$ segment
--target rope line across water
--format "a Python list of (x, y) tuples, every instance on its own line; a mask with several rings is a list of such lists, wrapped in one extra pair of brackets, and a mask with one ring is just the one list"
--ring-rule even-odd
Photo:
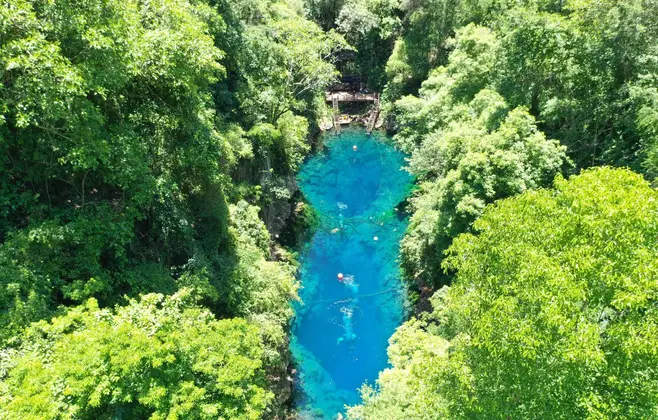
[(333, 301), (332, 299), (318, 300), (311, 301), (307, 303), (302, 302), (302, 305), (305, 306), (314, 304), (321, 303), (333, 302), (334, 304), (343, 303), (347, 303), (353, 301), (354, 299), (372, 297), (388, 293), (394, 291), (402, 292), (403, 290), (399, 288), (391, 288), (375, 293), (359, 295), (354, 296), (354, 297), (343, 300)]

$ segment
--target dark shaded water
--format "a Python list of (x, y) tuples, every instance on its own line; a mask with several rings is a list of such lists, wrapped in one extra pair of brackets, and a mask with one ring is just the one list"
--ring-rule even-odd
[[(368, 136), (364, 130), (348, 130), (338, 137), (329, 135), (325, 139), (326, 151), (315, 156), (304, 165), (299, 176), (300, 188), (321, 216), (321, 225), (301, 257), (302, 288), (301, 297), (304, 303), (297, 306), (297, 317), (293, 330), (292, 350), (299, 364), (301, 396), (297, 403), (304, 417), (333, 419), (346, 403), (351, 405), (360, 402), (358, 388), (365, 382), (374, 383), (380, 371), (387, 367), (386, 350), (389, 338), (402, 321), (405, 292), (400, 282), (398, 263), (399, 244), (407, 224), (396, 210), (396, 205), (407, 196), (412, 184), (412, 177), (400, 168), (405, 164), (403, 154), (394, 148), (382, 137)], [(342, 282), (337, 276), (342, 273)]]

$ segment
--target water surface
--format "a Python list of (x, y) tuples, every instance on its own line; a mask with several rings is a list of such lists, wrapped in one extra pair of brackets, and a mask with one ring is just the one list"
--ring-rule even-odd
[[(302, 191), (321, 216), (320, 227), (301, 256), (302, 304), (296, 308), (297, 315), (293, 330), (292, 350), (299, 364), (300, 397), (297, 402), (305, 418), (334, 419), (346, 403), (350, 405), (360, 402), (358, 389), (365, 382), (374, 383), (380, 371), (387, 367), (386, 350), (389, 338), (402, 321), (405, 292), (400, 282), (398, 263), (399, 243), (406, 227), (406, 221), (396, 208), (409, 192), (412, 182), (411, 176), (401, 169), (405, 164), (404, 155), (393, 147), (385, 137), (369, 136), (362, 130), (346, 130), (339, 136), (325, 136), (325, 150), (311, 158), (300, 171), (299, 180)], [(342, 273), (342, 282), (337, 276)]]

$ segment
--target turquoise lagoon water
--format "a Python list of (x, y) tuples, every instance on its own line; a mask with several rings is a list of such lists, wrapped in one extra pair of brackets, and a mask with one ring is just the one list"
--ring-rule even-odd
[[(404, 155), (393, 147), (384, 136), (369, 136), (363, 129), (346, 130), (340, 136), (326, 135), (324, 150), (306, 162), (299, 175), (300, 188), (320, 215), (320, 227), (301, 255), (302, 304), (297, 305), (291, 346), (299, 367), (298, 379), (299, 387), (297, 406), (303, 418), (334, 419), (348, 405), (358, 404), (360, 400), (358, 390), (364, 382), (374, 383), (380, 371), (387, 367), (386, 350), (389, 338), (403, 319), (405, 292), (399, 279), (398, 257), (400, 241), (406, 227), (406, 219), (395, 207), (410, 193), (412, 177), (401, 168), (405, 165)], [(342, 282), (337, 278), (340, 272), (343, 276)]]

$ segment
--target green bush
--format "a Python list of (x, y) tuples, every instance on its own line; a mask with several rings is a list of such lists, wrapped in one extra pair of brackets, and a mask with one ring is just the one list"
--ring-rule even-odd
[(66, 418), (93, 419), (125, 418), (260, 419), (273, 395), (267, 390), (262, 358), (263, 350), (257, 327), (239, 319), (216, 320), (210, 312), (189, 303), (189, 291), (183, 290), (169, 297), (155, 294), (147, 295), (113, 311), (99, 308), (96, 300), (92, 299), (47, 323), (43, 321), (32, 325), (14, 342), (19, 345), (4, 350), (2, 363), (3, 379), (0, 389), (0, 415), (7, 419), (62, 419)]
[(606, 418), (649, 419), (658, 416), (657, 336), (658, 312), (654, 301), (658, 292), (658, 192), (638, 175), (622, 169), (598, 168), (567, 180), (557, 177), (554, 190), (529, 191), (487, 207), (471, 233), (456, 238), (443, 265), (457, 273), (453, 286), (441, 289), (433, 298), (434, 312), (422, 322), (414, 320), (397, 330), (388, 353), (394, 368), (380, 375), (378, 391), (364, 387), (364, 406), (352, 408), (350, 418), (428, 419), (439, 417), (462, 418)]

